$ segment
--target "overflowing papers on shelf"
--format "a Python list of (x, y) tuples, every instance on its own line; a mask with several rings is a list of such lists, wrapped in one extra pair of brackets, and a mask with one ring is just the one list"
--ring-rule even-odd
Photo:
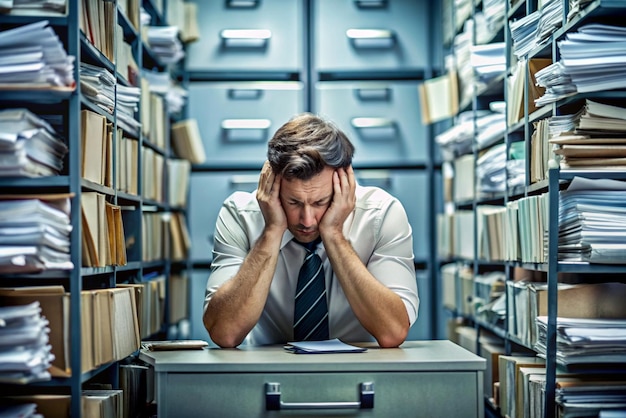
[[(623, 366), (626, 362), (626, 320), (618, 319), (560, 318), (556, 319), (556, 355), (557, 363), (564, 366), (580, 364), (619, 364)], [(538, 316), (536, 320), (538, 338), (535, 347), (540, 356), (546, 357), (547, 316)]]
[(575, 177), (566, 191), (561, 191), (559, 197), (559, 259), (571, 261), (585, 261), (593, 263), (618, 264), (625, 263), (626, 255), (626, 183), (620, 181), (607, 179), (587, 179)]
[(26, 109), (7, 109), (0, 112), (0, 177), (9, 176), (24, 176), (29, 177), (53, 175), (59, 175), (63, 167), (63, 160), (69, 150), (64, 142), (57, 134), (50, 124)]
[(626, 70), (626, 27), (608, 25), (597, 23), (593, 23), (582, 26), (577, 32), (568, 33), (563, 40), (558, 42), (561, 60), (536, 73), (537, 83), (547, 89), (545, 95), (535, 101), (540, 106), (554, 102), (573, 94), (620, 89), (624, 87), (623, 75)]
[(70, 257), (70, 233), (72, 229), (69, 217), (69, 196), (65, 195), (55, 196), (42, 195), (37, 198), (25, 196), (5, 196), (0, 201), (0, 273), (25, 272), (34, 272), (49, 269), (70, 269), (74, 267)]
[(347, 344), (337, 339), (330, 339), (332, 340), (314, 341), (290, 342), (284, 346), (284, 350), (297, 354), (314, 354), (337, 353), (356, 353), (368, 351), (366, 350), (368, 349)]
[(48, 370), (54, 357), (49, 342), (49, 321), (41, 315), (41, 308), (38, 301), (26, 305), (10, 306), (0, 306), (0, 382), (7, 383), (27, 383), (32, 381), (49, 380), (51, 376)]
[(41, 89), (74, 90), (75, 82), (73, 75), (75, 57), (68, 55), (64, 48), (63, 44), (52, 28), (48, 26), (49, 22), (46, 19), (30, 24), (6, 30), (0, 32), (0, 88)]

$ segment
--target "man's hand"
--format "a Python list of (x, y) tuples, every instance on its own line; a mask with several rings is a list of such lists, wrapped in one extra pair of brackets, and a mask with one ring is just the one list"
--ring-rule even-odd
[(350, 167), (337, 169), (333, 175), (333, 198), (330, 205), (319, 224), (320, 235), (323, 237), (329, 234), (337, 233), (342, 234), (343, 226), (346, 219), (355, 208), (356, 198), (355, 192), (356, 188), (356, 182), (352, 166), (348, 166)]
[(272, 169), (268, 161), (266, 161), (261, 171), (256, 198), (258, 202), (266, 224), (266, 229), (275, 229), (283, 233), (287, 228), (287, 219), (279, 197), (281, 176), (275, 174)]

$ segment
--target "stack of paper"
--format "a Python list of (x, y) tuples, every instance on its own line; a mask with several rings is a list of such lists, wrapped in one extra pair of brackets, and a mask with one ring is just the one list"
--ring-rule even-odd
[(34, 302), (27, 305), (9, 306), (0, 306), (0, 382), (7, 383), (26, 383), (38, 380), (49, 380), (51, 376), (48, 370), (54, 357), (49, 344), (49, 321), (41, 315), (41, 308), (39, 302)]
[(63, 170), (63, 160), (68, 151), (67, 146), (48, 123), (26, 109), (7, 109), (0, 112), (0, 177), (9, 176), (24, 176), (28, 177), (58, 175)]
[[(568, 115), (560, 116), (558, 121), (550, 123), (550, 142), (555, 148), (554, 153), (559, 156), (561, 168), (590, 168), (595, 170), (600, 169), (622, 169), (626, 163), (626, 116), (624, 116), (625, 108), (597, 102), (587, 99), (585, 106), (574, 115)], [(551, 119), (556, 120), (557, 116)]]
[(546, 94), (535, 102), (539, 106), (553, 102), (577, 92), (584, 93), (617, 89), (623, 88), (623, 74), (626, 69), (626, 27), (614, 26), (593, 23), (581, 27), (578, 32), (567, 33), (565, 40), (558, 42), (561, 60), (555, 63), (536, 74), (538, 84), (546, 88)]
[[(626, 362), (626, 320), (618, 319), (598, 319), (564, 318), (558, 317), (556, 321), (557, 341), (557, 350), (556, 355), (557, 363), (564, 366), (590, 364), (600, 365), (614, 364), (623, 366)], [(545, 358), (546, 352), (547, 316), (539, 316), (536, 320), (538, 333), (535, 348), (541, 356)]]
[(108, 113), (112, 114), (115, 106), (115, 85), (116, 81), (114, 76), (104, 68), (81, 62), (79, 70), (80, 74), (80, 81), (81, 93), (90, 101), (104, 110)]
[(494, 144), (503, 138), (506, 127), (505, 115), (500, 112), (492, 112), (488, 110), (476, 111), (461, 112), (457, 117), (454, 125), (449, 129), (436, 136), (435, 140), (440, 146), (444, 154), (444, 159), (449, 160), (453, 159), (457, 156), (471, 152), (474, 139), (476, 137), (477, 146), (481, 149)]
[(330, 339), (332, 340), (314, 341), (290, 342), (284, 346), (284, 349), (295, 354), (319, 354), (342, 353), (358, 353), (367, 351), (367, 348), (359, 347), (344, 343), (338, 339)]
[(69, 235), (72, 229), (69, 218), (69, 197), (65, 195), (51, 195), (31, 196), (25, 195), (18, 197), (5, 195), (0, 202), (0, 272), (4, 273), (19, 272), (32, 272), (49, 269), (70, 269), (74, 267), (69, 255), (70, 243)]
[(188, 92), (178, 84), (175, 83), (172, 79), (169, 72), (163, 72), (151, 71), (144, 69), (142, 73), (143, 80), (147, 81), (149, 85), (149, 92), (156, 93), (164, 97), (167, 105), (167, 110), (169, 114), (179, 113), (185, 105)]
[(569, 33), (564, 41), (559, 42), (559, 48), (565, 72), (571, 76), (572, 81), (576, 86), (578, 92), (582, 93), (624, 88), (622, 75), (626, 69), (626, 27), (597, 24), (589, 24), (581, 27), (577, 33)]
[[(586, 376), (582, 375), (558, 378), (556, 384), (556, 399), (559, 415), (564, 418), (590, 416), (623, 418), (626, 413), (626, 381), (620, 375), (606, 375), (600, 376)], [(612, 415), (607, 413), (612, 410)]]
[[(492, 36), (499, 31), (502, 27), (504, 23), (505, 15), (505, 10), (506, 2), (501, 0), (483, 0), (483, 13), (485, 17), (485, 28), (488, 33)], [(477, 29), (480, 27), (479, 25)]]
[(479, 157), (476, 162), (476, 169), (477, 187), (479, 195), (486, 196), (490, 194), (504, 192), (506, 188), (506, 144), (499, 144), (492, 147)]
[(581, 11), (591, 3), (594, 1), (592, 0), (569, 0), (569, 11), (567, 16), (567, 20), (568, 22), (580, 14)]
[(43, 20), (34, 23), (0, 32), (0, 88), (11, 89), (39, 89), (74, 90), (75, 82), (73, 75), (75, 57), (67, 55), (62, 42), (48, 24), (48, 20)]
[(505, 42), (499, 42), (485, 45), (475, 45), (470, 48), (471, 53), (470, 57), (470, 61), (477, 77), (477, 82), (480, 83), (488, 84), (496, 78), (504, 74), (506, 70)]
[(626, 261), (626, 198), (625, 194), (626, 184), (620, 181), (604, 179), (595, 180), (575, 177), (566, 191), (561, 191), (559, 201), (559, 260), (586, 261), (593, 263), (622, 264)]
[(185, 54), (181, 43), (179, 39), (179, 28), (175, 26), (148, 26), (146, 29), (148, 44), (161, 63), (166, 64), (174, 64), (181, 60)]
[(537, 27), (535, 43), (538, 45), (545, 41), (558, 28), (562, 26), (563, 5), (563, 1), (559, 0), (547, 0), (543, 5), (540, 11), (541, 15)]
[(47, 15), (55, 13), (58, 14), (66, 14), (67, 0), (3, 0), (0, 3), (0, 10), (4, 13), (9, 13), (15, 15)]
[(541, 11), (539, 10), (518, 19), (510, 22), (509, 26), (513, 45), (512, 45), (514, 54), (519, 58), (526, 56), (536, 45), (536, 34), (537, 28), (541, 15)]

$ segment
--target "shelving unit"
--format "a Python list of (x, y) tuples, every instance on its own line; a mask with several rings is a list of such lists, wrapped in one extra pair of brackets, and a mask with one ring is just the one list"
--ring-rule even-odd
[[(529, 89), (529, 61), (525, 61), (523, 85), (522, 117), (516, 121), (507, 120), (506, 130), (497, 141), (506, 145), (506, 160), (510, 162), (510, 150), (518, 141), (524, 144), (526, 158), (524, 184), (520, 187), (507, 186), (504, 192), (487, 198), (475, 194), (473, 199), (448, 202), (454, 213), (461, 210), (471, 210), (473, 214), (473, 258), (461, 257), (454, 253), (439, 262), (455, 262), (469, 266), (476, 277), (482, 270), (505, 272), (507, 287), (513, 283), (515, 270), (519, 268), (544, 275), (547, 286), (547, 345), (545, 357), (546, 380), (543, 398), (543, 417), (557, 416), (556, 391), (557, 374), (570, 371), (557, 363), (557, 334), (556, 321), (559, 310), (559, 285), (564, 281), (562, 274), (575, 275), (579, 283), (598, 283), (604, 281), (623, 281), (620, 277), (626, 270), (626, 260), (621, 264), (597, 264), (559, 260), (559, 207), (560, 191), (575, 178), (626, 180), (626, 170), (580, 169), (559, 168), (553, 161), (544, 179), (531, 180), (531, 162), (535, 163), (531, 145), (534, 129), (534, 123), (553, 116), (574, 113), (569, 110), (583, 104), (585, 99), (609, 99), (622, 105), (626, 102), (626, 94), (622, 89), (587, 93), (578, 93), (533, 110), (531, 101), (533, 97)], [(491, 261), (482, 259), (479, 254), (481, 236), (479, 208), (485, 205), (500, 205), (506, 212), (508, 203), (516, 204), (526, 197), (546, 195), (549, 202), (545, 212), (548, 238), (544, 245), (547, 254), (545, 260), (534, 261), (504, 258)], [(570, 2), (561, 0), (560, 22), (550, 35), (524, 55), (524, 59), (549, 58), (556, 63), (560, 58), (559, 43), (570, 33), (589, 23), (604, 23), (618, 25), (626, 14), (626, 2), (597, 0), (589, 3), (573, 17), (568, 17)], [(486, 88), (473, 88), (470, 100), (462, 101), (461, 110), (472, 110), (476, 122), (478, 112), (486, 108), (485, 104), (496, 96), (510, 107), (514, 89), (508, 81), (514, 74), (517, 60), (513, 52), (513, 42), (510, 29), (512, 23), (538, 10), (538, 2), (521, 0), (512, 5), (510, 1), (501, 1), (505, 7), (503, 27), (503, 38), (505, 43), (506, 71)], [(476, 329), (476, 352), (480, 352), (480, 333), (486, 333), (502, 342), (505, 356), (519, 351), (534, 354), (537, 350), (523, 338), (519, 338), (509, 326), (521, 312), (512, 310), (511, 295), (506, 291), (506, 309), (503, 325), (496, 325), (474, 315), (464, 313), (461, 307), (461, 290), (457, 280), (456, 307), (448, 307), (450, 316), (463, 319)], [(454, 8), (462, 3), (449, 1), (445, 6), (448, 32), (444, 32), (444, 52), (454, 54), (453, 45), (465, 22), (475, 22), (487, 1), (467, 1), (464, 15)], [(500, 410), (488, 400), (490, 416), (498, 416)], [(483, 150), (477, 147), (474, 136), (472, 153), (476, 159)], [(610, 373), (626, 375), (626, 371), (617, 368)], [(472, 40), (476, 44), (476, 32), (472, 33)], [(500, 239), (512, 239), (505, 233)], [(603, 370), (597, 366), (595, 372)], [(597, 275), (607, 275), (602, 279)]]
[[(73, 372), (70, 377), (54, 377), (50, 380), (25, 384), (1, 384), (3, 394), (32, 395), (47, 393), (70, 395), (68, 414), (74, 417), (82, 417), (81, 395), (85, 385), (93, 381), (109, 383), (113, 388), (120, 388), (118, 360), (85, 371), (81, 361), (84, 355), (81, 346), (81, 322), (85, 320), (81, 298), (81, 291), (114, 288), (121, 284), (149, 282), (155, 274), (166, 278), (166, 294), (163, 302), (163, 319), (156, 333), (148, 338), (164, 338), (170, 325), (168, 307), (169, 286), (171, 274), (187, 270), (187, 260), (171, 261), (169, 252), (169, 230), (165, 230), (159, 238), (163, 243), (162, 250), (148, 261), (144, 258), (146, 225), (142, 220), (144, 213), (154, 211), (166, 217), (171, 213), (186, 213), (186, 207), (170, 206), (166, 187), (168, 175), (166, 161), (176, 158), (170, 149), (169, 132), (169, 114), (164, 123), (165, 143), (157, 145), (140, 132), (134, 133), (124, 129), (123, 136), (137, 142), (138, 151), (133, 162), (137, 170), (136, 192), (123, 190), (118, 180), (120, 167), (115, 164), (125, 158), (116, 152), (122, 139), (118, 136), (119, 120), (117, 101), (110, 113), (88, 100), (81, 86), (80, 62), (87, 62), (105, 69), (114, 75), (117, 85), (134, 86), (117, 63), (121, 61), (120, 49), (114, 48), (116, 59), (110, 60), (92, 44), (80, 27), (81, 9), (85, 4), (80, 0), (67, 0), (67, 13), (62, 16), (34, 16), (0, 15), (0, 30), (23, 25), (44, 19), (48, 20), (62, 41), (68, 55), (75, 57), (73, 73), (76, 87), (72, 92), (41, 89), (0, 89), (0, 105), (3, 109), (25, 107), (37, 114), (62, 114), (63, 137), (69, 150), (64, 162), (64, 168), (59, 176), (30, 178), (0, 178), (1, 194), (37, 194), (70, 193), (71, 215), (70, 255), (74, 268), (70, 270), (46, 270), (39, 273), (19, 274), (0, 274), (1, 287), (23, 287), (27, 286), (61, 284), (69, 295), (69, 331), (72, 337), (68, 342), (71, 360), (69, 366)], [(81, 197), (87, 192), (96, 192), (105, 196), (106, 201), (121, 208), (127, 260), (125, 264), (108, 264), (101, 267), (85, 267), (82, 243), (85, 230), (81, 212)], [(82, 154), (98, 155), (98, 150), (84, 149), (81, 140), (82, 131), (81, 112), (84, 108), (103, 117), (112, 126), (111, 185), (106, 185), (82, 178)], [(121, 31), (106, 32), (112, 36), (124, 36), (124, 41), (130, 46), (139, 71), (144, 68), (158, 68), (162, 71), (169, 71), (168, 66), (162, 64), (150, 54), (150, 48), (142, 39), (140, 26), (136, 28), (124, 12), (120, 1), (109, 2), (115, 11), (112, 21), (113, 27), (121, 26)], [(142, 150), (150, 149), (163, 160), (162, 180), (164, 185), (159, 198), (147, 197), (143, 184), (146, 180)], [(152, 14), (159, 24), (166, 24), (164, 10), (159, 10), (152, 0), (144, 0), (136, 2)], [(141, 123), (141, 112), (137, 110), (133, 117)], [(53, 346), (53, 352), (64, 348)], [(140, 22), (137, 14), (135, 21)]]

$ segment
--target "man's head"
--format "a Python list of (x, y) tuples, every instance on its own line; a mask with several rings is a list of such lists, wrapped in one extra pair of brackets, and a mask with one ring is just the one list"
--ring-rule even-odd
[(312, 114), (306, 113), (294, 117), (280, 128), (269, 142), (268, 153), (268, 160), (274, 172), (282, 177), (280, 189), (280, 199), (287, 218), (288, 228), (299, 242), (311, 242), (319, 236), (318, 225), (333, 199), (333, 174), (338, 169), (345, 169), (351, 165), (354, 151), (354, 147), (345, 134), (332, 123)]
[(288, 180), (296, 179), (307, 180), (318, 174), (326, 167), (335, 168), (346, 168), (351, 165), (354, 152), (354, 147), (345, 134), (331, 122), (309, 113), (304, 113), (294, 117), (278, 129), (268, 144), (268, 160), (274, 172)]

